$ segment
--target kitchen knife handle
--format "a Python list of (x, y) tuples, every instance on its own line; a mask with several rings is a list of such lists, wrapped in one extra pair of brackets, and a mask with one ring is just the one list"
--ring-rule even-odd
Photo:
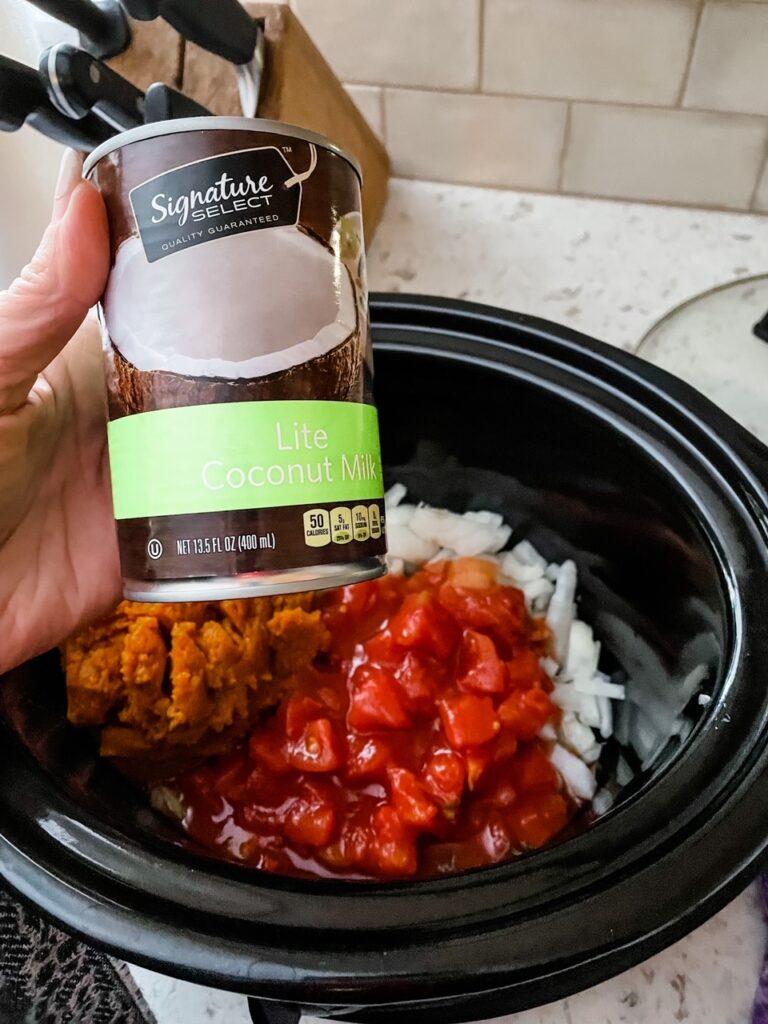
[(80, 33), (83, 46), (96, 56), (103, 59), (116, 55), (127, 49), (131, 38), (128, 22), (124, 12), (117, 0), (28, 0), (32, 4), (53, 17), (75, 28)]
[(62, 114), (50, 101), (43, 83), (35, 70), (10, 58), (0, 56), (0, 131), (16, 131), (27, 123), (43, 134), (61, 143), (86, 152), (94, 148), (115, 132), (93, 115), (74, 121)]
[(143, 110), (144, 94), (126, 79), (85, 51), (66, 43), (59, 43), (43, 52), (40, 59), (40, 74), (56, 107), (65, 115), (76, 119), (84, 117), (92, 110), (117, 130), (125, 130), (142, 124), (144, 119)]
[(144, 117), (145, 123), (150, 123), (187, 117), (210, 116), (211, 112), (188, 96), (162, 83), (153, 83), (146, 91), (144, 101)]
[(63, 116), (52, 104), (46, 109), (36, 110), (27, 117), (26, 123), (48, 137), (61, 144), (86, 153), (90, 152), (116, 133), (112, 128), (95, 115), (89, 115), (82, 119), (75, 121)]
[(151, 20), (159, 15), (188, 40), (234, 64), (246, 64), (253, 59), (257, 36), (256, 24), (238, 0), (121, 0), (131, 16), (141, 20)]

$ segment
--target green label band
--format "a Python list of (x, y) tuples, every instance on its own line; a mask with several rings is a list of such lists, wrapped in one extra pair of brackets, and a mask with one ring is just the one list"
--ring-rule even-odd
[(231, 403), (168, 409), (132, 415), (109, 423), (109, 445), (115, 519), (126, 519), (382, 498), (383, 486), (377, 412), (373, 406), (349, 402), (313, 401), (276, 401)]

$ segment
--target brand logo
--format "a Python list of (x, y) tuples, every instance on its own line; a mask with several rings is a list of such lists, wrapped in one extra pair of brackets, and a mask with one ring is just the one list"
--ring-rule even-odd
[(177, 226), (182, 227), (191, 219), (198, 223), (215, 216), (216, 204), (239, 199), (246, 200), (244, 206), (259, 209), (263, 206), (268, 208), (274, 186), (267, 176), (263, 175), (255, 182), (249, 174), (243, 179), (236, 181), (225, 172), (216, 182), (205, 190), (194, 189), (180, 196), (174, 196), (164, 192), (156, 193), (151, 200), (151, 207), (157, 212), (151, 217), (152, 224), (160, 224), (169, 217), (176, 218)]
[(291, 145), (292, 160), (306, 165), (296, 170), (289, 163), (281, 150), (273, 146), (238, 151), (207, 158), (172, 169), (137, 186), (130, 192), (130, 201), (147, 260), (154, 262), (175, 252), (229, 235), (298, 223), (303, 183), (316, 167), (317, 157), (315, 145)]

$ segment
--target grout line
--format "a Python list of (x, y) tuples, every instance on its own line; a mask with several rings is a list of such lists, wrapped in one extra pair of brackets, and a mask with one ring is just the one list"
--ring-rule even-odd
[(385, 97), (386, 88), (382, 86), (380, 89), (380, 95), (379, 99), (382, 134), (382, 141), (386, 149), (388, 137), (387, 112)]
[(699, 6), (696, 15), (688, 54), (675, 107), (679, 109), (683, 109), (683, 103), (689, 79), (703, 14), (706, 0), (699, 0)]
[(756, 178), (749, 202), (749, 209), (754, 212), (766, 212), (764, 211), (756, 211), (755, 206), (758, 191), (763, 175), (768, 167), (768, 139), (764, 148), (764, 154), (759, 164)]
[[(702, 107), (698, 106), (681, 108), (670, 104), (657, 104), (639, 101), (612, 101), (574, 97), (488, 91), (479, 92), (447, 87), (404, 85), (345, 79), (343, 84), (351, 86), (375, 87), (406, 92), (417, 92), (450, 96), (471, 96), (519, 100), (532, 100), (540, 102), (579, 104), (616, 109), (624, 108), (679, 113), (702, 113), (718, 115), (730, 118), (743, 118), (766, 121), (768, 114)], [(754, 2), (767, 7), (766, 0), (736, 0), (736, 2)]]
[(569, 102), (567, 106), (564, 127), (562, 144), (559, 156), (559, 169), (557, 187), (558, 193), (562, 192), (566, 158), (571, 139), (571, 130), (573, 103)]
[(558, 192), (526, 185), (501, 185), (475, 181), (460, 181), (420, 177), (393, 170), (392, 179), (424, 184), (436, 184), (450, 186), (463, 187), (502, 192), (522, 192), (544, 197), (571, 199), (580, 199), (588, 201), (606, 202), (649, 206), (665, 208), (696, 210), (733, 215), (766, 218), (768, 214), (758, 210), (754, 210), (744, 207), (731, 207), (714, 204), (694, 203), (672, 200), (634, 198), (599, 194), (582, 193), (570, 190)]
[(485, 29), (485, 4), (486, 0), (478, 0), (479, 23), (478, 28), (478, 49), (477, 78), (477, 86), (474, 92), (482, 93), (484, 77), (484, 51)]

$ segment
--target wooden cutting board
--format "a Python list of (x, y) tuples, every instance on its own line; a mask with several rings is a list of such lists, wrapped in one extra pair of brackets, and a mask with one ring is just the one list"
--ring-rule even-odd
[[(381, 218), (386, 201), (390, 167), (386, 150), (289, 7), (283, 4), (246, 2), (245, 7), (252, 16), (265, 18), (265, 67), (257, 116), (282, 121), (319, 132), (353, 154), (361, 164), (363, 175), (363, 210), (366, 239), (369, 243)], [(184, 40), (161, 20), (148, 23), (132, 21), (134, 36), (131, 49), (110, 62), (113, 68), (144, 90), (151, 82), (160, 81), (181, 89), (216, 114), (240, 116), (241, 110), (235, 72), (231, 64)]]

